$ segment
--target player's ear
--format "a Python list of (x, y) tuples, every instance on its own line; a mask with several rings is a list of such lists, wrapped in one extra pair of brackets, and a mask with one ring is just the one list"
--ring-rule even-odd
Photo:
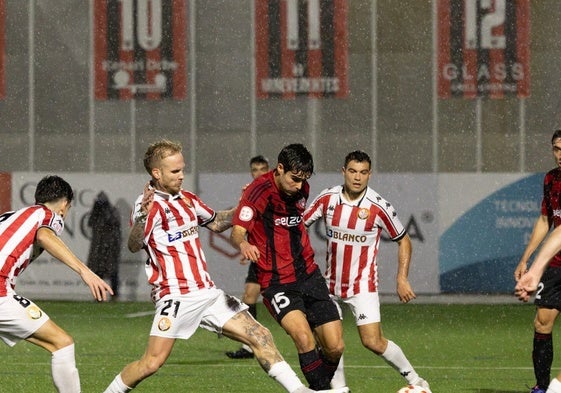
[(159, 168), (153, 168), (151, 172), (152, 176), (155, 180), (160, 180), (161, 176), (161, 172), (160, 172)]

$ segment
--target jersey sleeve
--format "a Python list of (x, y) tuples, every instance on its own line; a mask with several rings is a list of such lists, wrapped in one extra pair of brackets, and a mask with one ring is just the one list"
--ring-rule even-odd
[(197, 195), (190, 193), (184, 193), (184, 198), (188, 198), (192, 203), (196, 213), (199, 226), (205, 226), (214, 220), (216, 216), (216, 212), (202, 201)]
[(326, 194), (327, 194), (328, 189), (325, 189), (318, 195), (306, 209), (303, 216), (304, 224), (306, 227), (310, 227), (314, 222), (323, 217), (325, 205), (327, 198)]
[(64, 228), (64, 220), (60, 215), (45, 208), (43, 211), (42, 217), (39, 223), (38, 228), (48, 228), (52, 230), (57, 236), (61, 236)]
[(376, 224), (383, 228), (389, 235), (392, 241), (397, 241), (404, 237), (406, 233), (405, 228), (401, 222), (393, 205), (384, 199), (382, 197), (376, 204), (379, 209), (379, 211), (377, 215)]

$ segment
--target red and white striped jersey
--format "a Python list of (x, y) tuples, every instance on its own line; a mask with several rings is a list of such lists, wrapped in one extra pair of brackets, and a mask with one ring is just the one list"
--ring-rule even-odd
[(407, 234), (392, 205), (372, 189), (368, 187), (363, 197), (355, 201), (347, 201), (343, 195), (343, 187), (339, 185), (322, 191), (305, 211), (304, 216), (304, 222), (307, 227), (320, 218), (324, 220), (327, 240), (326, 269), (324, 275), (327, 281), (330, 293), (345, 298), (364, 292), (376, 292), (378, 285), (377, 256), (382, 230), (386, 231), (391, 239), (397, 241)]
[(0, 297), (4, 297), (9, 292), (15, 288), (16, 280), (17, 276), (26, 269), (29, 264), (40, 255), (43, 250), (37, 246), (34, 246), (37, 232), (39, 228), (44, 227), (52, 229), (59, 237), (64, 228), (64, 223), (62, 217), (43, 205), (34, 205), (15, 211), (6, 212), (0, 215)]
[[(183, 189), (179, 194), (173, 196), (159, 191), (155, 191), (153, 208), (149, 212), (145, 226), (144, 237), (144, 247), (148, 255), (145, 268), (149, 284), (152, 286), (152, 300), (155, 301), (169, 294), (185, 294), (206, 288), (213, 288), (214, 284), (207, 270), (207, 263), (201, 245), (199, 234), (199, 226), (204, 226), (214, 220), (216, 214), (214, 210), (209, 207), (196, 195)], [(139, 214), (142, 194), (136, 200), (132, 218)]]

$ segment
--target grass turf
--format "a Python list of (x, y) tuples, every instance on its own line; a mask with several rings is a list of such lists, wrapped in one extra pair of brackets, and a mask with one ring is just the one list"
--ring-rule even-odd
[[(438, 304), (413, 304), (382, 304), (382, 324), (385, 336), (400, 345), (421, 376), (428, 380), (434, 393), (527, 393), (534, 380), (531, 358), (534, 306), (519, 304), (466, 305)], [(83, 393), (102, 392), (124, 365), (139, 358), (144, 351), (152, 318), (148, 313), (154, 309), (150, 303), (105, 303), (36, 301), (53, 320), (73, 336), (76, 343), (76, 357), (81, 379)], [(255, 360), (232, 360), (223, 355), (225, 351), (238, 349), (239, 343), (219, 337), (200, 328), (190, 340), (178, 340), (168, 361), (157, 374), (142, 382), (134, 392), (230, 392), (284, 392), (284, 390), (264, 373)], [(50, 375), (50, 357), (48, 353), (26, 342), (22, 342), (12, 348), (4, 345), (0, 346), (0, 393), (36, 393), (55, 392)], [(352, 316), (345, 310), (345, 367), (348, 384), (353, 393), (393, 393), (406, 384), (402, 377), (383, 361), (361, 346)], [(270, 329), (282, 354), (301, 377), (296, 350), (290, 339), (272, 319), (264, 307), (258, 306), (258, 319)], [(557, 374), (559, 367), (557, 360), (553, 365), (552, 376)]]

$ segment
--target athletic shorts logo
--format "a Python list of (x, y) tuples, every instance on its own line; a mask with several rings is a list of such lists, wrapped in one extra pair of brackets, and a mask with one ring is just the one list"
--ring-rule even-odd
[(239, 219), (242, 221), (246, 222), (250, 221), (253, 217), (253, 211), (250, 207), (246, 206), (243, 206), (240, 211), (239, 214)]
[(27, 308), (27, 312), (30, 318), (34, 320), (40, 319), (42, 316), (42, 310), (36, 306), (34, 305), (32, 305)]
[(162, 317), (158, 323), (158, 329), (161, 331), (166, 331), (170, 329), (171, 325), (171, 321), (166, 317)]

